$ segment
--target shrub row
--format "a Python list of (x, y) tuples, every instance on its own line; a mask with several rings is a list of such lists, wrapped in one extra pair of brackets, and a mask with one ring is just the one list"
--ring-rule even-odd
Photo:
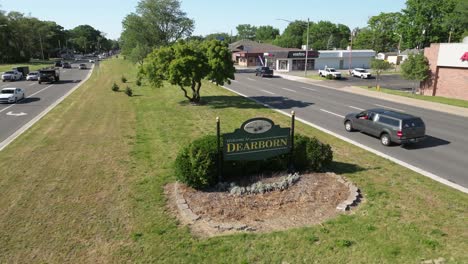
[[(217, 167), (218, 152), (216, 136), (206, 136), (194, 141), (179, 152), (175, 162), (175, 170), (177, 179), (186, 184), (194, 188), (200, 189), (212, 186), (218, 182)], [(294, 170), (299, 171), (321, 171), (332, 162), (333, 154), (330, 145), (322, 143), (316, 139), (300, 135), (295, 135), (293, 159)], [(223, 161), (223, 177), (238, 176), (244, 176), (266, 172), (285, 171), (289, 163), (289, 155), (282, 155), (268, 159), (253, 161)]]

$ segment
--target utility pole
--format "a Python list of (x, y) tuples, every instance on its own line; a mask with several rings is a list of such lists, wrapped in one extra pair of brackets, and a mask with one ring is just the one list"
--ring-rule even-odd
[(304, 73), (306, 77), (307, 75), (307, 67), (308, 59), (309, 43), (309, 17), (307, 20), (307, 29), (306, 46), (305, 63), (305, 71)]
[(451, 37), (453, 29), (453, 27), (451, 27), (449, 32), (449, 36), (448, 43), (451, 43)]
[(40, 40), (41, 52), (42, 56), (42, 60), (45, 60), (44, 56), (43, 47), (41, 34), (39, 33)]

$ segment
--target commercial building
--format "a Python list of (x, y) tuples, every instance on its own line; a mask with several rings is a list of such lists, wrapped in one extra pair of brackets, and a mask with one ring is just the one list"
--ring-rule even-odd
[(421, 84), (421, 92), (425, 95), (440, 96), (461, 99), (468, 100), (468, 37), (466, 37), (463, 43), (434, 43), (432, 44), (424, 50), (424, 56), (428, 59), (431, 73), (430, 78)]
[(248, 40), (241, 40), (233, 43), (229, 44), (229, 48), (232, 53), (232, 60), (240, 66), (247, 67), (252, 67), (264, 65), (265, 61), (264, 57), (264, 53), (273, 50), (282, 50), (286, 48), (279, 47), (271, 44), (259, 43), (254, 41)]

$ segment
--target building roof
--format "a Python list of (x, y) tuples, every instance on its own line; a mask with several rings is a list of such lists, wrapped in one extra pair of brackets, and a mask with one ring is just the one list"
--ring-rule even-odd
[(243, 51), (247, 53), (262, 53), (274, 50), (284, 50), (288, 48), (284, 48), (270, 44), (264, 43), (260, 43), (250, 40), (240, 40), (229, 44), (229, 48), (232, 52), (236, 52)]

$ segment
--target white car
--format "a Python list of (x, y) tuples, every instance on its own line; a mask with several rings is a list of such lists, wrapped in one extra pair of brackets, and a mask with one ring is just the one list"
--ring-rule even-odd
[(1, 76), (2, 81), (4, 82), (8, 80), (11, 81), (21, 80), (23, 76), (21, 72), (17, 71), (5, 71)]
[(25, 94), (23, 89), (19, 88), (3, 88), (0, 92), (0, 103), (15, 103), (19, 101), (20, 100), (25, 98)]
[(95, 60), (91, 59), (89, 59), (90, 64), (91, 63), (95, 63)]
[(39, 72), (35, 71), (33, 71), (29, 73), (26, 78), (27, 81), (37, 81), (39, 76)]
[(351, 75), (351, 76), (356, 77), (360, 77), (362, 79), (367, 78), (365, 79), (369, 79), (371, 77), (371, 73), (367, 72), (365, 69), (361, 68), (356, 68), (352, 70)]

